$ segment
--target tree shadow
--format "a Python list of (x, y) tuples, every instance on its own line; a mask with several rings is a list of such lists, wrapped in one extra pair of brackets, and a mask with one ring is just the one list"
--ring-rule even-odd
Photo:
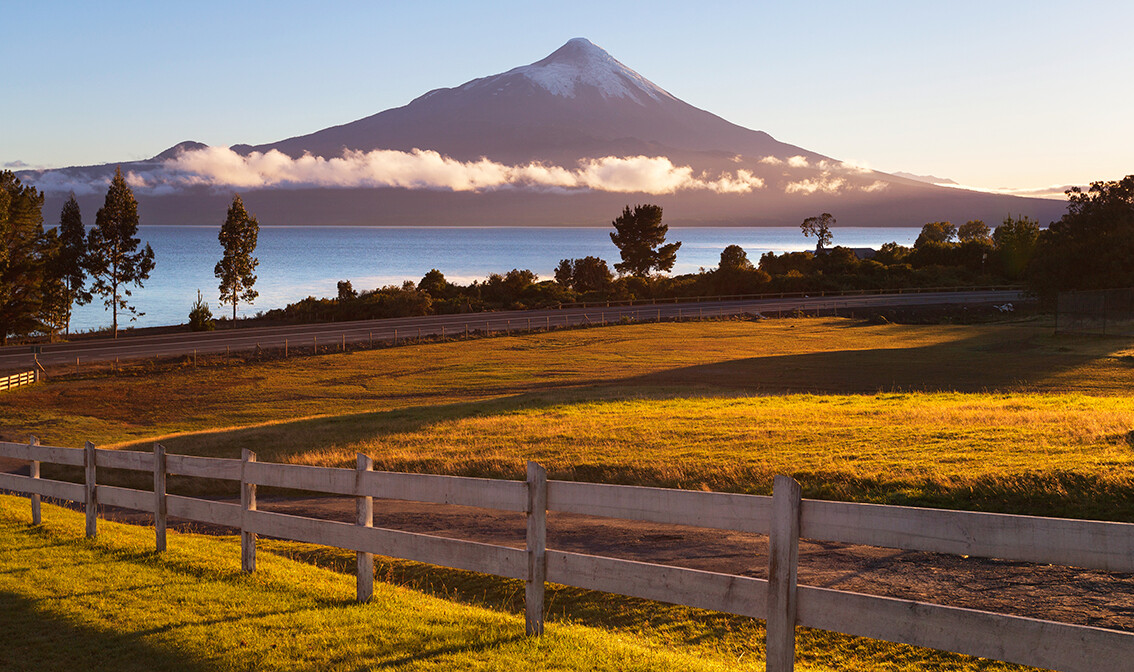
[(1064, 351), (1029, 332), (986, 332), (962, 339), (923, 346), (842, 350), (801, 354), (760, 356), (670, 369), (621, 380), (620, 384), (630, 387), (678, 387), (730, 390), (746, 390), (764, 393), (798, 393), (871, 394), (890, 391), (947, 392), (973, 392), (1059, 389), (1058, 376), (1089, 364), (1100, 358), (1094, 354)]
[(0, 640), (5, 643), (0, 655), (0, 669), (70, 672), (74, 670), (169, 671), (190, 671), (212, 669), (187, 657), (184, 652), (166, 649), (147, 642), (143, 633), (109, 631), (81, 625), (38, 608), (35, 601), (15, 594), (0, 591)]

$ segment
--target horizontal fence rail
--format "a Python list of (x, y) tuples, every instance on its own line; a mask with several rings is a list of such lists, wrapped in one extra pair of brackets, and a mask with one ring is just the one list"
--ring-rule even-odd
[(0, 391), (4, 391), (25, 385), (33, 384), (38, 381), (38, 372), (35, 370), (29, 370), (1, 377), (0, 378)]
[[(1129, 669), (1134, 656), (1134, 633), (1022, 617), (796, 584), (799, 538), (1071, 566), (1115, 572), (1134, 572), (1134, 524), (1062, 519), (801, 499), (798, 482), (777, 476), (773, 497), (547, 480), (543, 467), (529, 462), (527, 482), (373, 471), (370, 459), (360, 454), (355, 470), (258, 462), (249, 450), (241, 460), (166, 454), (160, 445), (150, 452), (42, 446), (34, 438), (27, 443), (0, 442), (0, 456), (31, 462), (30, 476), (0, 473), (0, 489), (31, 495), (33, 524), (40, 523), (40, 496), (80, 503), (87, 508), (87, 536), (96, 536), (99, 504), (153, 513), (157, 550), (164, 550), (166, 516), (238, 529), (242, 538), (242, 569), (255, 571), (255, 536), (261, 535), (352, 550), (358, 554), (358, 600), (368, 601), (372, 591), (374, 554), (524, 580), (528, 634), (542, 634), (546, 582), (723, 612), (767, 620), (767, 670), (778, 672), (794, 669), (795, 626), (804, 626), (1069, 672), (1108, 672)], [(770, 535), (768, 580), (546, 549), (547, 511)], [(526, 548), (480, 543), (372, 526), (373, 498), (453, 504), (525, 513), (528, 523)], [(257, 485), (356, 497), (359, 512), (355, 524), (256, 510)], [(242, 493), (240, 504), (165, 493), (165, 477), (169, 474), (240, 482)], [(99, 469), (154, 473), (154, 491), (98, 484)], [(40, 463), (84, 468), (83, 484), (40, 478)]]

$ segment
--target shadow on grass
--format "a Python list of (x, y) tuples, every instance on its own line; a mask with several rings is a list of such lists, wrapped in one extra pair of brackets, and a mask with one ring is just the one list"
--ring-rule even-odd
[[(171, 437), (161, 441), (171, 453), (236, 458), (244, 447), (258, 452), (260, 461), (284, 462), (307, 453), (312, 463), (351, 468), (341, 455), (321, 460), (318, 451), (368, 442), (381, 446), (385, 437), (425, 431), (438, 424), (581, 403), (632, 398), (662, 399), (793, 392), (856, 394), (903, 391), (972, 392), (1057, 389), (1059, 377), (1105, 358), (1088, 346), (1068, 348), (1064, 342), (1029, 329), (981, 331), (956, 340), (918, 347), (847, 350), (790, 355), (756, 356), (614, 379), (578, 381), (555, 390), (540, 389), (492, 399), (287, 421), (276, 424)], [(1134, 520), (1134, 483), (1074, 472), (939, 481), (881, 480), (841, 473), (792, 473), (803, 483), (805, 497), (1117, 520)], [(549, 464), (550, 478), (663, 487), (696, 487), (768, 495), (773, 473), (759, 467), (730, 467), (718, 473), (708, 467), (678, 482), (668, 469), (648, 463), (632, 466), (596, 464)], [(491, 457), (450, 460), (429, 454), (383, 458), (378, 447), (374, 468), (492, 478), (523, 479), (523, 461)], [(169, 492), (233, 497), (238, 493), (235, 484), (170, 477)], [(135, 476), (132, 482), (100, 469), (100, 481), (149, 489), (147, 477)], [(1101, 385), (1120, 388), (1131, 374), (1095, 374)], [(264, 488), (264, 496), (302, 494)], [(151, 443), (131, 446), (148, 451)]]
[(0, 641), (4, 642), (0, 657), (0, 670), (26, 670), (71, 672), (75, 670), (109, 670), (141, 672), (171, 670), (193, 671), (211, 669), (186, 657), (184, 652), (168, 650), (148, 643), (143, 633), (122, 633), (87, 627), (53, 615), (37, 607), (35, 601), (10, 593), (0, 592)]

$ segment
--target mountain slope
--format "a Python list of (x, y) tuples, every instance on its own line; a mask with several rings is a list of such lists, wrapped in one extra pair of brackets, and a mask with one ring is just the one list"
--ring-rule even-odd
[(549, 161), (560, 162), (589, 157), (701, 152), (787, 157), (799, 154), (817, 160), (823, 156), (774, 140), (769, 134), (740, 127), (677, 99), (585, 39), (576, 37), (541, 61), (500, 74), (473, 80), (455, 88), (434, 89), (405, 105), (350, 123), (250, 149), (257, 151), (276, 149), (296, 158), (306, 152), (323, 157), (340, 156), (344, 149), (432, 149), (461, 160), (474, 160), (483, 156), (505, 162)]
[[(982, 219), (994, 225), (1010, 213), (1050, 221), (1063, 213), (1062, 202), (966, 191), (859, 168), (773, 138), (769, 133), (744, 128), (682, 101), (583, 38), (573, 39), (540, 61), (452, 88), (435, 89), (402, 106), (342, 125), (258, 146), (212, 147), (185, 141), (146, 161), (125, 163), (148, 223), (200, 223), (213, 220), (236, 189), (264, 224), (476, 225), (605, 225), (626, 203), (651, 202), (664, 206), (670, 224), (760, 225), (791, 224), (823, 211), (834, 213), (841, 225), (919, 225), (927, 221)], [(22, 179), (49, 192), (49, 209), (74, 189), (84, 209), (94, 208), (114, 165), (22, 172)]]

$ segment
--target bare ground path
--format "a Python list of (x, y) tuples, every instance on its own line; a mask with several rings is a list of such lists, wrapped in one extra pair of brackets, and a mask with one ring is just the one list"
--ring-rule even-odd
[[(803, 540), (800, 547), (799, 583), (804, 584), (1119, 630), (1134, 631), (1134, 575), (1073, 568)], [(548, 519), (548, 547), (557, 549), (762, 578), (767, 578), (767, 536), (576, 515), (550, 513)], [(476, 508), (375, 499), (375, 526), (488, 543), (523, 547), (526, 526), (523, 514)], [(259, 509), (353, 523), (354, 499), (329, 497), (296, 499), (260, 498)], [(108, 510), (105, 517), (125, 522), (150, 525), (150, 514)], [(171, 522), (171, 527), (211, 533), (230, 533), (234, 530), (203, 527), (200, 523)]]

